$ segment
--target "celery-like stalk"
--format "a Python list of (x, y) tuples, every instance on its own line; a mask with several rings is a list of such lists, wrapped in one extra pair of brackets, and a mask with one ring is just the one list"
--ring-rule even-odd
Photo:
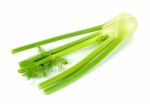
[[(25, 63), (27, 64), (20, 68), (19, 71), (21, 73), (22, 73), (29, 78), (36, 77), (41, 77), (45, 76), (48, 71), (47, 67), (48, 67), (46, 64), (51, 63), (49, 67), (49, 68), (53, 66), (57, 60), (59, 58), (60, 58), (66, 54), (70, 53), (71, 52), (75, 51), (79, 49), (94, 43), (96, 43), (102, 40), (99, 40), (105, 38), (105, 36), (100, 36), (102, 35), (98, 36), (97, 36), (82, 42), (69, 48), (68, 48), (57, 53), (44, 58), (36, 62), (32, 62), (31, 64), (30, 60), (28, 63), (30, 64)], [(42, 70), (41, 68), (43, 68), (43, 70)], [(41, 72), (43, 71), (43, 73)]]
[(39, 84), (40, 88), (47, 88), (45, 89), (44, 89), (44, 93), (46, 94), (50, 94), (58, 90), (59, 90), (64, 87), (72, 83), (88, 72), (92, 68), (106, 57), (118, 44), (119, 41), (114, 41), (116, 42), (112, 42), (109, 46), (108, 44), (108, 47), (101, 52), (95, 57), (93, 57), (93, 59), (87, 63), (82, 67), (78, 70), (72, 74), (61, 80), (57, 83), (54, 83), (53, 85), (51, 84), (50, 86), (48, 82), (42, 83), (40, 85)]
[(40, 84), (39, 86), (41, 89), (44, 88), (48, 87), (48, 86), (57, 82), (58, 81), (59, 81), (64, 78), (71, 74), (77, 70), (81, 67), (88, 62), (101, 51), (109, 44), (111, 43), (109, 42), (112, 42), (114, 38), (110, 37), (112, 38), (106, 39), (107, 40), (103, 42), (99, 45), (101, 46), (99, 47), (94, 51), (90, 54), (84, 59), (69, 69), (54, 77), (53, 78), (46, 81)]
[[(72, 52), (95, 43), (99, 44), (98, 47), (83, 59), (79, 62), (70, 68), (55, 76), (39, 84), (39, 88), (43, 90), (45, 94), (50, 94), (68, 85), (76, 80), (82, 76), (90, 70), (112, 52), (120, 43), (134, 32), (137, 26), (137, 23), (135, 18), (129, 14), (127, 13), (123, 13), (102, 25), (97, 26), (89, 28), (74, 32), (68, 33), (63, 35), (48, 39), (37, 42), (23, 46), (13, 49), (12, 52), (15, 53), (23, 51), (31, 48), (38, 47), (42, 52), (43, 53), (34, 56), (23, 61), (19, 62), (20, 68), (19, 73), (21, 73), (27, 77), (29, 78), (42, 77), (47, 76), (47, 75), (49, 71), (52, 67), (54, 65), (62, 64), (66, 64), (68, 60), (61, 58), (65, 55)], [(62, 46), (60, 46), (48, 51), (43, 51), (43, 50), (40, 46), (45, 44), (64, 39), (71, 37), (76, 36), (87, 33), (89, 33), (90, 32), (95, 32), (92, 34), (72, 42), (66, 44)]]
[(98, 26), (93, 27), (81, 30), (69, 33), (58, 36), (52, 38), (46, 39), (41, 41), (26, 45), (16, 48), (12, 49), (12, 52), (13, 54), (16, 53), (29, 49), (36, 47), (38, 47), (45, 44), (53, 42), (64, 39), (76, 36), (83, 34), (89, 33), (92, 32), (99, 30), (103, 29), (102, 28), (102, 25), (98, 25)]
[(32, 57), (22, 61), (19, 63), (20, 67), (24, 67), (25, 66), (33, 63), (45, 58), (51, 55), (59, 52), (73, 46), (85, 41), (99, 35), (100, 33), (100, 31), (93, 33), (87, 36), (80, 39), (76, 40), (72, 42), (70, 42), (62, 46), (60, 46), (45, 52), (46, 53), (42, 54), (41, 53)]
[[(115, 38), (113, 42), (106, 47), (106, 45), (103, 50), (102, 52), (101, 50), (97, 56), (93, 56), (93, 60), (92, 60), (81, 67), (72, 74), (70, 74), (66, 77), (65, 77), (58, 82), (54, 81), (53, 83), (49, 83), (53, 80), (53, 78), (44, 82), (39, 85), (41, 89), (42, 88), (47, 88), (45, 89), (44, 90), (45, 94), (49, 94), (54, 92), (62, 88), (71, 83), (79, 78), (87, 72), (93, 67), (105, 58), (113, 49), (119, 45), (121, 41), (123, 41), (126, 37), (134, 32), (136, 28), (136, 22), (135, 18), (129, 15), (125, 14), (122, 15), (116, 18), (111, 22), (108, 22), (110, 23), (105, 25), (106, 27), (106, 31), (108, 27), (113, 26), (116, 30), (114, 31), (117, 31), (115, 35), (114, 33), (113, 35)], [(98, 51), (99, 50), (98, 48), (94, 51)], [(94, 53), (92, 52), (90, 55), (91, 55)], [(83, 62), (86, 58), (82, 60)], [(101, 46), (102, 45), (98, 46), (101, 47)], [(74, 67), (75, 68), (78, 66)], [(79, 63), (81, 63), (80, 61)]]

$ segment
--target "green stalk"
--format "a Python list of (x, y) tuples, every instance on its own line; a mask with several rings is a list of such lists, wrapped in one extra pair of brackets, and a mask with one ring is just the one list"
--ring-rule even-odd
[(115, 38), (111, 37), (105, 40), (102, 40), (105, 42), (100, 43), (100, 46), (86, 57), (78, 63), (67, 70), (50, 79), (39, 84), (39, 87), (42, 89), (47, 87), (57, 82), (58, 81), (59, 81), (71, 74), (77, 70), (81, 67), (88, 62), (100, 52), (109, 44), (110, 44), (110, 41), (111, 43), (114, 39)]
[(72, 74), (69, 75), (71, 76), (68, 76), (61, 80), (57, 83), (52, 84), (54, 85), (49, 85), (45, 86), (48, 87), (44, 90), (45, 94), (50, 94), (70, 84), (82, 76), (90, 70), (97, 64), (102, 61), (105, 57), (111, 53), (113, 49), (117, 47), (126, 37), (131, 35), (135, 30), (137, 26), (137, 22), (135, 18), (132, 16), (128, 14), (124, 13), (120, 15), (117, 18), (113, 19), (110, 23), (106, 24), (106, 32), (107, 30), (107, 26), (109, 30), (110, 29), (112, 29), (108, 27), (113, 26), (115, 30), (114, 30), (116, 34), (111, 35), (115, 37), (116, 37), (115, 40), (106, 47), (104, 47), (103, 51), (101, 51), (95, 56), (94, 56), (92, 60), (87, 63), (82, 66), (84, 67), (81, 67)]
[(62, 46), (60, 46), (49, 51), (47, 52), (53, 54), (54, 54), (68, 48), (78, 44), (85, 41), (97, 36), (101, 34), (101, 32), (99, 31), (96, 32), (91, 34), (80, 39), (74, 41), (66, 44)]
[[(90, 70), (97, 64), (103, 60), (120, 42), (120, 40), (117, 40), (111, 44), (107, 47), (104, 47), (107, 49), (105, 49), (101, 52), (92, 60), (84, 65), (84, 66), (79, 69), (81, 70), (78, 70), (69, 76), (60, 81), (60, 82), (53, 85), (44, 90), (45, 95), (46, 94), (50, 94), (70, 84), (78, 79), (85, 74)], [(44, 87), (45, 89), (45, 86)]]
[[(32, 78), (32, 76), (33, 74), (33, 78), (35, 76), (39, 76), (38, 72), (39, 74), (39, 72), (42, 73), (41, 71), (45, 72), (43, 71), (45, 71), (44, 68), (47, 63), (51, 63), (50, 67), (52, 67), (53, 63), (54, 65), (56, 61), (57, 63), (57, 59), (69, 53), (84, 47), (90, 45), (94, 43), (96, 43), (102, 40), (98, 40), (98, 38), (103, 39), (107, 37), (105, 36), (100, 36), (102, 35), (98, 36), (97, 36), (82, 42), (78, 44), (66, 49), (55, 54), (49, 56), (36, 62), (32, 62), (32, 64), (30, 61), (30, 64), (26, 64), (26, 66), (20, 67), (22, 68), (17, 71), (20, 73), (24, 73), (24, 76), (25, 74), (28, 78)], [(44, 70), (41, 70), (41, 66), (43, 69)], [(46, 72), (48, 71), (46, 67)], [(46, 73), (42, 74), (42, 75), (46, 75), (44, 74)], [(29, 75), (30, 77), (27, 76)], [(32, 74), (30, 74), (31, 72)]]
[(78, 50), (82, 48), (90, 45), (94, 43), (97, 43), (98, 37), (99, 36), (92, 38), (83, 42), (78, 44), (66, 49), (55, 54), (52, 56), (57, 58), (63, 56), (67, 54)]
[(90, 45), (94, 43), (97, 43), (98, 42), (98, 38), (104, 38), (106, 37), (104, 36), (100, 36), (100, 37), (98, 35), (97, 37), (94, 37), (90, 39), (80, 43), (71, 47), (57, 53), (47, 57), (43, 59), (36, 63), (39, 64), (43, 64), (50, 61), (50, 60), (54, 60), (63, 56), (69, 53), (73, 52), (82, 48)]
[(45, 44), (53, 42), (64, 39), (76, 36), (83, 34), (90, 33), (88, 32), (93, 32), (99, 30), (101, 30), (103, 25), (100, 25), (93, 27), (81, 30), (69, 33), (58, 36), (51, 38), (40, 41), (26, 45), (16, 48), (12, 49), (12, 53), (14, 54), (22, 51), (36, 47), (38, 47)]
[(36, 47), (38, 47), (42, 50), (40, 47), (42, 45), (53, 42), (71, 37), (72, 37), (87, 33), (100, 30), (100, 32), (94, 34), (84, 38), (69, 43), (46, 52), (44, 51), (40, 54), (28, 59), (21, 62), (20, 61), (20, 65), (21, 69), (18, 71), (29, 78), (34, 78), (43, 77), (47, 75), (49, 71), (50, 67), (52, 70), (52, 66), (55, 65), (62, 64), (60, 65), (67, 63), (67, 61), (61, 57), (69, 53), (90, 45), (94, 43), (100, 43), (100, 45), (86, 57), (78, 63), (73, 66), (67, 70), (43, 82), (39, 84), (39, 88), (44, 89), (45, 94), (50, 94), (64, 87), (73, 82), (82, 76), (90, 70), (97, 64), (103, 60), (108, 54), (112, 52), (112, 50), (118, 46), (126, 37), (134, 32), (136, 28), (137, 24), (136, 20), (134, 17), (127, 13), (122, 13), (122, 14), (118, 16), (110, 21), (102, 25), (97, 26), (85, 29), (79, 31), (73, 32), (47, 39), (37, 42), (23, 46), (13, 49), (12, 48), (12, 53), (16, 53), (29, 49)]
[(56, 53), (68, 48), (80, 43), (94, 37), (99, 35), (100, 33), (100, 31), (99, 31), (97, 32), (96, 32), (87, 36), (80, 39), (76, 40), (72, 42), (70, 42), (62, 46), (57, 47), (48, 51), (43, 54), (39, 54), (32, 57), (28, 59), (24, 60), (19, 63), (20, 66), (23, 67), (32, 63), (38, 60), (40, 60), (48, 56)]

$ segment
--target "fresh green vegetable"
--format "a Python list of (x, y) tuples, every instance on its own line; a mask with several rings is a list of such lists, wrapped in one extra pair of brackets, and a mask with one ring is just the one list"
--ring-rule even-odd
[(62, 35), (47, 39), (37, 42), (23, 46), (13, 49), (12, 48), (12, 53), (16, 53), (29, 49), (36, 47), (38, 47), (45, 44), (53, 42), (64, 39), (76, 36), (83, 34), (89, 33), (95, 31), (100, 30), (101, 29), (103, 25), (99, 25), (94, 27), (93, 27), (81, 30), (69, 33)]
[(67, 54), (74, 51), (89, 45), (100, 41), (98, 38), (104, 38), (104, 36), (98, 36), (94, 37), (85, 41), (82, 42), (73, 46), (63, 50), (54, 54), (48, 56), (44, 58), (39, 60), (36, 62), (32, 62), (32, 65), (30, 59), (29, 62), (24, 65), (21, 66), (21, 70), (20, 68), (19, 71), (21, 73), (29, 78), (40, 77), (47, 76), (47, 74), (51, 67), (55, 64), (57, 64), (57, 60), (66, 54)]
[[(36, 55), (23, 61), (19, 62), (20, 67), (19, 72), (21, 73), (28, 78), (34, 78), (47, 76), (49, 72), (53, 67), (54, 66), (59, 64), (63, 65), (68, 64), (67, 60), (62, 57), (67, 54), (75, 51), (84, 47), (88, 46), (92, 44), (98, 44), (98, 47), (92, 52), (79, 62), (70, 68), (55, 76), (39, 84), (39, 88), (43, 90), (45, 94), (50, 94), (68, 85), (76, 80), (85, 74), (90, 70), (97, 64), (100, 62), (114, 50), (118, 45), (135, 31), (137, 24), (136, 19), (132, 16), (131, 15), (126, 13), (123, 13), (118, 16), (102, 25), (97, 26), (79, 31), (71, 33), (45, 40), (31, 44), (14, 49), (13, 48), (13, 53), (15, 53), (28, 49), (35, 47), (38, 47), (41, 52), (41, 54)], [(66, 44), (62, 46), (60, 46), (48, 51), (42, 50), (41, 45), (47, 44), (47, 43), (79, 35), (84, 34), (90, 32), (95, 32), (90, 35), (84, 37), (80, 39)]]
[[(55, 82), (60, 80), (66, 77), (71, 74), (75, 71), (79, 69), (81, 67), (88, 62), (96, 55), (105, 47), (114, 39), (112, 38), (108, 39), (106, 42), (102, 42), (100, 46), (101, 47), (98, 47), (95, 51), (90, 54), (83, 60), (78, 63), (69, 69), (58, 75), (54, 77), (53, 78), (46, 81), (40, 84), (40, 88), (45, 88), (51, 84), (55, 83)], [(103, 41), (108, 38), (106, 34)]]
[(110, 44), (107, 48), (108, 49), (106, 49), (101, 52), (95, 57), (93, 57), (93, 59), (81, 67), (80, 68), (80, 69), (76, 71), (72, 74), (69, 75), (58, 82), (56, 84), (56, 82), (53, 84), (52, 84), (47, 81), (44, 82), (39, 85), (41, 89), (42, 88), (45, 88), (44, 91), (45, 94), (50, 94), (70, 84), (75, 81), (82, 76), (88, 72), (92, 68), (106, 57), (113, 49), (114, 48), (118, 45), (116, 40), (115, 42), (111, 43)]
[(62, 46), (57, 47), (53, 49), (43, 53), (44, 54), (39, 54), (34, 56), (30, 58), (20, 62), (19, 65), (22, 66), (29, 64), (33, 63), (31, 62), (36, 62), (48, 56), (56, 53), (61, 51), (70, 47), (78, 44), (91, 38), (99, 35), (100, 34), (100, 30), (99, 32), (94, 33), (88, 36), (82, 38), (78, 40), (76, 40), (72, 42), (66, 44)]
[[(47, 88), (45, 89), (44, 90), (45, 94), (50, 94), (68, 85), (76, 80), (88, 72), (93, 67), (101, 61), (115, 48), (119, 45), (121, 41), (125, 39), (128, 35), (132, 34), (132, 33), (136, 28), (136, 23), (135, 19), (130, 17), (129, 20), (133, 19), (132, 21), (133, 23), (129, 25), (133, 25), (130, 27), (126, 27), (129, 22), (126, 21), (121, 19), (118, 24), (118, 31), (119, 29), (118, 35), (110, 44), (104, 47), (104, 49), (100, 50), (102, 46), (101, 43), (96, 50), (92, 52), (92, 53), (80, 62), (78, 63), (82, 63), (82, 61), (86, 60), (87, 57), (89, 57), (89, 56), (94, 54), (94, 52), (99, 51), (100, 51), (92, 60), (85, 64), (77, 70), (72, 74), (68, 75), (68, 77), (65, 77), (58, 82), (55, 81), (55, 83), (50, 83), (51, 80), (54, 80), (52, 79), (50, 79), (44, 82), (43, 82), (39, 85), (41, 89), (42, 88)], [(105, 42), (104, 44), (106, 44)], [(69, 68), (68, 70), (70, 70)]]

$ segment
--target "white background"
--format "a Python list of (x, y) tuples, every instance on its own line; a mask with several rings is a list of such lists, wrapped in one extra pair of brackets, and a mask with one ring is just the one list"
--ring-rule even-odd
[[(0, 0), (0, 61), (1, 65), (0, 72), (0, 104), (81, 104), (146, 104), (150, 104), (150, 36), (150, 15), (149, 17), (150, 3), (146, 0)], [(11, 54), (10, 51), (14, 47), (36, 41), (68, 32), (92, 26), (98, 25), (110, 19), (122, 11), (128, 12), (136, 17), (138, 21), (138, 28), (136, 32), (130, 42), (114, 54), (108, 57), (107, 60), (95, 67), (94, 70), (79, 80), (67, 87), (51, 95), (45, 95), (38, 89), (36, 85), (33, 81), (29, 81), (25, 79), (17, 73), (18, 66), (17, 62), (21, 59), (27, 58), (25, 57), (32, 53), (29, 51), (14, 55)], [(36, 53), (34, 50), (32, 54)]]

